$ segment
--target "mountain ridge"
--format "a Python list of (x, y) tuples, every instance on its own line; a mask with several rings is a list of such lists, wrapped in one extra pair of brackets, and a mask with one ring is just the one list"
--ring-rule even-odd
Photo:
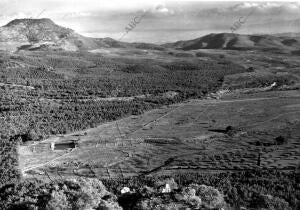
[(288, 33), (280, 35), (270, 35), (266, 34), (254, 35), (245, 35), (229, 33), (213, 33), (194, 39), (167, 43), (159, 45), (148, 43), (129, 43), (120, 41), (110, 38), (95, 38), (82, 36), (71, 29), (57, 25), (51, 19), (47, 18), (37, 19), (26, 18), (24, 19), (15, 19), (0, 28), (0, 50), (9, 50), (13, 51), (26, 50), (37, 50), (46, 49), (71, 51), (92, 50), (102, 48), (131, 48), (148, 49), (163, 50), (167, 48), (182, 50), (213, 49), (236, 50), (261, 50), (265, 51), (272, 50), (278, 50), (284, 52), (299, 52), (300, 46), (300, 37), (288, 36)]
[(20, 24), (28, 24), (26, 25), (33, 24), (38, 24), (36, 23), (41, 24), (39, 23), (47, 24), (51, 24), (56, 25), (51, 19), (47, 18), (36, 19), (28, 18), (25, 18), (21, 19), (15, 19), (9, 22), (5, 25), (2, 27), (9, 27), (14, 26)]
[(298, 37), (279, 36), (273, 35), (245, 35), (229, 33), (212, 33), (195, 39), (163, 44), (164, 47), (185, 50), (210, 49), (238, 50), (261, 50), (265, 51), (272, 50), (281, 50), (284, 52), (288, 52), (295, 51), (300, 49), (300, 38)]
[(109, 38), (92, 38), (83, 36), (77, 33), (73, 30), (65, 27), (60, 26), (56, 24), (50, 19), (46, 18), (40, 19), (30, 19), (16, 19), (11, 21), (7, 24), (1, 27), (0, 28), (0, 49), (23, 50), (33, 50), (45, 48), (50, 49), (58, 49), (70, 51), (87, 50), (109, 47), (126, 47), (125, 43), (117, 41), (113, 39)]

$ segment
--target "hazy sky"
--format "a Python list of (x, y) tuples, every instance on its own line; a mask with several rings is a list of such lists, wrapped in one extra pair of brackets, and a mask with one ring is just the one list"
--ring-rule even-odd
[[(236, 33), (269, 33), (292, 32), (300, 32), (300, 1), (274, 1), (270, 2), (264, 1), (249, 1), (245, 2), (237, 1), (203, 1), (191, 0), (187, 1), (181, 0), (86, 0), (0, 0), (0, 25), (4, 25), (8, 22), (16, 18), (50, 18), (56, 23), (73, 29), (77, 32), (86, 36), (99, 37), (111, 37), (117, 39), (121, 37), (123, 41), (129, 41), (133, 42), (142, 41), (158, 43), (196, 38), (209, 33), (224, 32), (231, 32), (231, 28), (237, 20), (242, 20), (243, 24), (236, 30)], [(126, 33), (125, 27), (133, 20), (139, 22), (130, 32)], [(246, 21), (247, 14), (249, 16)]]

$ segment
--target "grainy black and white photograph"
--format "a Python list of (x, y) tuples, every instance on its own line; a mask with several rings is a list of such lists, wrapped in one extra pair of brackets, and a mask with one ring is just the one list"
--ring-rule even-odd
[(300, 210), (300, 1), (278, 1), (154, 0), (0, 0), (0, 210)]

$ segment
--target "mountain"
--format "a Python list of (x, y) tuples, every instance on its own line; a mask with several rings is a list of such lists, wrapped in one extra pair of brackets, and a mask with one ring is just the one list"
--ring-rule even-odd
[(300, 37), (300, 33), (296, 33), (291, 32), (287, 33), (279, 33), (275, 34), (275, 36), (284, 37), (288, 37), (295, 38), (295, 37), (299, 38)]
[(102, 48), (133, 48), (146, 49), (163, 50), (166, 48), (170, 48), (184, 50), (209, 49), (251, 50), (290, 52), (299, 54), (300, 50), (300, 37), (296, 35), (293, 36), (285, 34), (267, 35), (243, 35), (228, 33), (210, 34), (196, 39), (158, 45), (146, 43), (128, 43), (119, 41), (109, 38), (93, 38), (82, 36), (71, 29), (60, 26), (56, 24), (51, 20), (46, 18), (41, 19), (16, 19), (10, 22), (6, 25), (0, 28), (0, 50), (18, 51), (19, 50), (35, 50), (48, 49), (74, 51), (83, 50), (90, 50)]
[(270, 19), (267, 21), (261, 23), (259, 22), (250, 24), (244, 27), (248, 30), (246, 31), (253, 31), (257, 34), (265, 34), (263, 33), (272, 34), (279, 34), (277, 33), (285, 34), (288, 36), (299, 33), (300, 25), (300, 20), (299, 18), (297, 19), (290, 19), (276, 20)]
[(75, 32), (71, 29), (60, 26), (55, 24), (52, 20), (45, 18), (41, 19), (16, 19), (10, 22), (6, 25), (0, 28), (0, 50), (7, 50), (11, 51), (20, 50), (28, 50), (51, 49), (58, 49), (70, 51), (87, 50), (102, 48), (117, 47), (119, 48), (130, 47), (146, 49), (162, 49), (162, 47), (153, 44), (135, 43), (128, 43), (122, 42), (109, 38), (92, 38), (83, 36)]
[(180, 41), (173, 43), (167, 43), (162, 46), (169, 48), (174, 48), (184, 50), (209, 49), (217, 49), (240, 50), (264, 50), (262, 51), (275, 50), (275, 51), (279, 50), (283, 52), (288, 52), (295, 51), (300, 49), (300, 38), (294, 37), (267, 35), (244, 35), (229, 33), (221, 33), (217, 34), (210, 34), (196, 39), (184, 41)]

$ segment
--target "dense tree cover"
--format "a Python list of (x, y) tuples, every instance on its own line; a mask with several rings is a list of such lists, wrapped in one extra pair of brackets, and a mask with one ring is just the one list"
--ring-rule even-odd
[[(221, 85), (225, 75), (245, 72), (244, 68), (229, 62), (220, 63), (209, 61), (186, 61), (175, 58), (173, 62), (139, 61), (122, 59), (118, 60), (105, 58), (98, 55), (79, 53), (70, 54), (63, 52), (54, 54), (41, 52), (40, 54), (18, 54), (3, 58), (3, 62), (11, 62), (20, 63), (14, 68), (4, 68), (0, 70), (0, 83), (5, 83), (0, 90), (1, 103), (0, 108), (0, 119), (4, 121), (1, 130), (9, 131), (9, 136), (20, 135), (24, 137), (31, 132), (35, 134), (35, 141), (49, 135), (62, 134), (77, 130), (93, 127), (100, 123), (117, 119), (132, 114), (140, 114), (144, 111), (164, 105), (182, 101), (189, 98), (201, 97), (207, 93), (218, 89)], [(147, 94), (147, 98), (121, 101), (103, 101), (96, 99), (110, 97), (120, 97), (139, 96)], [(169, 91), (174, 91), (179, 94), (173, 98), (165, 98), (162, 94)]]
[[(217, 173), (213, 174), (207, 173), (193, 173), (175, 174), (171, 176), (180, 187), (186, 186), (192, 183), (203, 184), (214, 187), (222, 191), (225, 196), (225, 201), (236, 209), (240, 209), (242, 207), (250, 207), (257, 210), (261, 202), (258, 202), (262, 195), (271, 195), (283, 199), (294, 209), (299, 209), (300, 205), (300, 179), (299, 172), (281, 172), (274, 170), (247, 170), (247, 171), (228, 173)], [(144, 186), (153, 187), (158, 180), (168, 178), (168, 176), (161, 177), (135, 177), (122, 179), (108, 180), (103, 180), (104, 185), (108, 188), (108, 190), (120, 196), (120, 188), (126, 186), (132, 189), (140, 189)]]
[(83, 101), (65, 101), (58, 103), (51, 101), (37, 101), (32, 98), (27, 98), (26, 101), (10, 99), (14, 101), (12, 105), (8, 104), (11, 102), (3, 103), (0, 107), (1, 112), (0, 117), (4, 118), (1, 129), (9, 132), (10, 136), (20, 135), (24, 141), (31, 140), (38, 140), (50, 135), (59, 134), (64, 134), (73, 131), (94, 127), (101, 123), (118, 119), (125, 116), (141, 114), (145, 110), (151, 109), (163, 104), (170, 104), (179, 99), (174, 98), (172, 99), (154, 98), (145, 100), (137, 99), (130, 101), (95, 101), (91, 100)]
[(0, 136), (0, 184), (0, 188), (4, 185), (12, 183), (19, 182), (18, 181), (20, 177), (20, 173), (17, 166), (18, 166), (18, 162), (17, 147), (17, 142), (16, 140), (8, 139), (8, 138), (4, 136)]
[[(69, 56), (63, 55), (61, 56), (51, 55), (11, 56), (13, 62), (21, 62), (26, 66), (12, 69), (4, 69), (0, 71), (0, 80), (24, 85), (29, 84), (35, 87), (37, 92), (42, 96), (53, 97), (78, 97), (89, 96), (110, 97), (113, 92), (117, 96), (129, 96), (159, 92), (164, 92), (169, 90), (182, 92), (192, 96), (201, 96), (203, 91), (212, 91), (219, 87), (225, 75), (245, 72), (244, 68), (229, 62), (218, 63), (218, 61), (197, 61), (199, 60), (188, 61), (180, 60), (166, 63), (157, 61), (140, 61), (125, 59), (109, 59), (98, 56), (91, 55), (87, 58), (85, 54), (80, 57), (76, 54)], [(50, 71), (48, 67), (52, 67)]]
[[(31, 209), (34, 207), (39, 207), (39, 209), (51, 209), (51, 206), (68, 206), (74, 209), (79, 209), (84, 206), (90, 205), (94, 206), (103, 200), (109, 200), (118, 201), (119, 205), (126, 209), (131, 209), (141, 200), (153, 198), (161, 198), (165, 201), (179, 199), (174, 195), (186, 187), (193, 185), (200, 185), (213, 186), (223, 194), (226, 202), (230, 207), (230, 209), (240, 209), (245, 206), (248, 209), (274, 209), (278, 210), (299, 209), (300, 194), (299, 183), (299, 175), (295, 172), (281, 172), (273, 170), (264, 171), (262, 170), (251, 170), (240, 172), (209, 174), (198, 173), (186, 174), (173, 174), (171, 179), (167, 176), (135, 177), (129, 178), (102, 180), (102, 183), (94, 179), (80, 178), (79, 181), (53, 180), (53, 182), (47, 183), (33, 179), (7, 185), (0, 189), (0, 209), (13, 209), (17, 207), (24, 209)], [(162, 196), (160, 186), (167, 182), (174, 192), (167, 195)], [(121, 194), (121, 189), (128, 186), (133, 193), (127, 194)]]
[(116, 200), (116, 197), (107, 191), (101, 181), (94, 179), (81, 178), (74, 180), (58, 180), (48, 183), (37, 180), (25, 180), (25, 181), (8, 185), (0, 189), (0, 209), (11, 210), (20, 209), (24, 210), (29, 209), (71, 209), (113, 209), (117, 210), (120, 209)]

